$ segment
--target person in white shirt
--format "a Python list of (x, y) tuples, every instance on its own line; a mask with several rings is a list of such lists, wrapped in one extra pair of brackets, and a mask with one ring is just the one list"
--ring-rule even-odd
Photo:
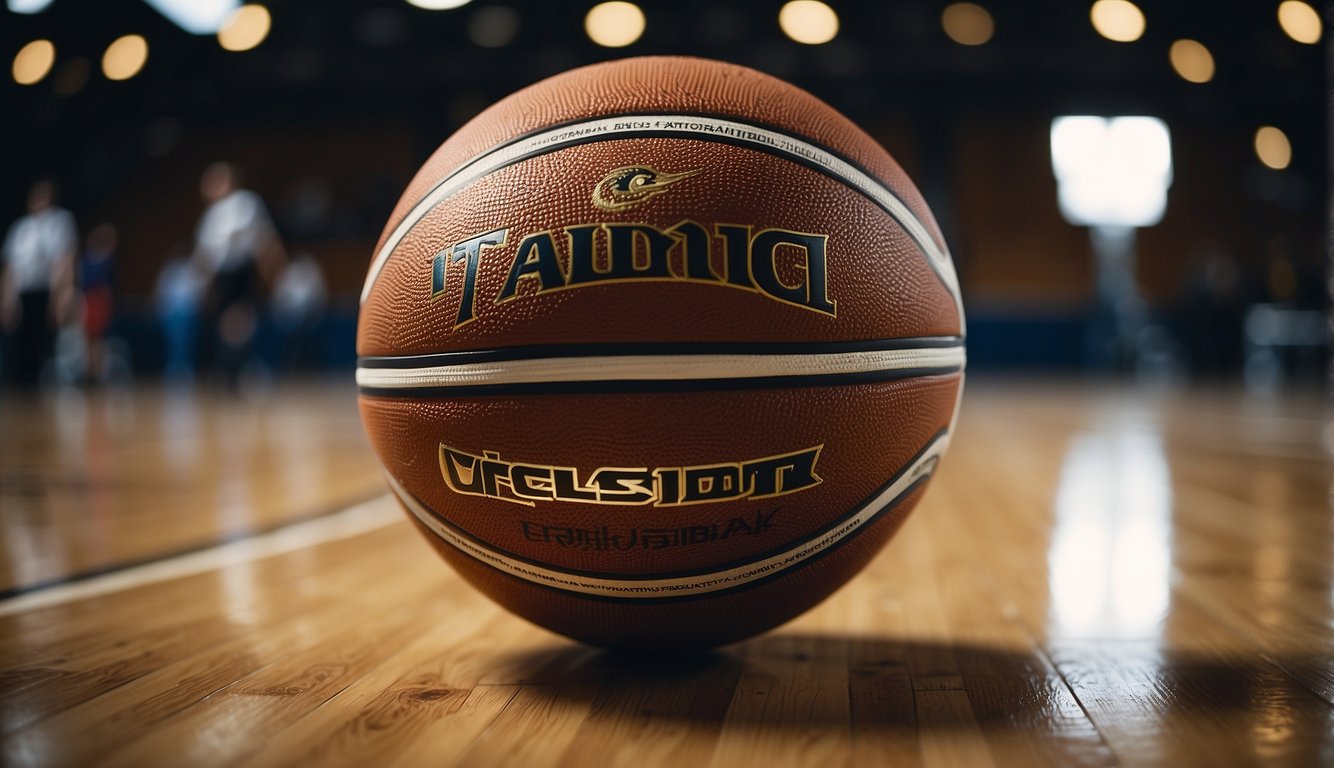
[(270, 277), (283, 255), (281, 245), (264, 203), (256, 193), (241, 188), (238, 170), (232, 164), (219, 162), (208, 166), (201, 179), (200, 192), (208, 205), (196, 230), (194, 260), (207, 285), (203, 315), (201, 351), (204, 363), (223, 374), (228, 384), (236, 385), (242, 365), (247, 361), (257, 325), (261, 280)]
[(56, 188), (53, 182), (43, 179), (32, 186), (28, 199), (28, 214), (15, 222), (8, 231), (3, 248), (3, 273), (0, 277), (0, 325), (14, 337), (13, 379), (20, 385), (30, 386), (37, 383), (42, 367), (52, 354), (55, 336), (74, 302), (74, 274), (78, 237), (76, 223), (70, 212), (56, 205)]

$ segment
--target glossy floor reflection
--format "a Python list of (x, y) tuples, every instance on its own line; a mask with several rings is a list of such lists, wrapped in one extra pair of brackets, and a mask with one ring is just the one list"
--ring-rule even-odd
[(1155, 632), (1169, 611), (1172, 491), (1161, 435), (1150, 429), (1122, 422), (1123, 415), (1109, 413), (1098, 416), (1101, 423), (1093, 430), (1072, 434), (1063, 463), (1054, 502), (1054, 525), (1048, 559), (1052, 612), (1050, 630), (1054, 634), (1141, 636)]
[(294, 520), (326, 514), (379, 493), (379, 472), (368, 456), (350, 384), (335, 381), (250, 399), (185, 388), (82, 392), (74, 389), (39, 396), (0, 392), (0, 501), (5, 513), (4, 547), (0, 548), (0, 594), (172, 555), (263, 531)]
[(1229, 391), (1149, 391), (1068, 383), (970, 381), (955, 442), (921, 507), (867, 571), (817, 609), (775, 632), (694, 659), (626, 658), (573, 644), (514, 619), (471, 590), (433, 556), (386, 497), (345, 384), (284, 389), (259, 404), (146, 390), (126, 395), (0, 403), (5, 582), (11, 589), (99, 570), (109, 573), (0, 599), (0, 726), (4, 763), (17, 765), (290, 764), (513, 765), (1127, 765), (1334, 764), (1334, 524), (1331, 517), (1331, 411), (1319, 397), (1252, 398)]

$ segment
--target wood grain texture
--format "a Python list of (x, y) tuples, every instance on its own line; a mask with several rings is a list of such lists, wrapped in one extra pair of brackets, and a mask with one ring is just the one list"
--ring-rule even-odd
[[(379, 473), (359, 432), (349, 387), (284, 389), (260, 405), (199, 395), (177, 402), (154, 390), (64, 402), (4, 400), (0, 467), (4, 536), (0, 581), (11, 591), (102, 569), (115, 572), (0, 600), (0, 762), (9, 765), (482, 765), (570, 766), (899, 765), (911, 766), (1334, 765), (1334, 540), (1329, 503), (1328, 406), (1318, 398), (1255, 399), (1224, 391), (1153, 392), (1038, 382), (971, 383), (955, 443), (928, 495), (885, 552), (829, 601), (776, 631), (706, 654), (684, 657), (611, 655), (552, 635), (504, 612), (449, 572), (385, 497), (368, 506), (373, 522), (350, 532), (323, 513), (381, 493)], [(209, 560), (210, 546), (239, 537), (245, 545)]]
[(0, 594), (195, 549), (336, 510), (379, 493), (379, 472), (374, 462), (365, 461), (365, 442), (355, 410), (347, 408), (350, 386), (330, 385), (303, 389), (301, 409), (288, 408), (287, 398), (256, 402), (173, 389), (83, 394), (75, 390), (42, 397), (5, 396), (0, 407), (0, 504), (5, 510), (7, 546), (0, 548)]

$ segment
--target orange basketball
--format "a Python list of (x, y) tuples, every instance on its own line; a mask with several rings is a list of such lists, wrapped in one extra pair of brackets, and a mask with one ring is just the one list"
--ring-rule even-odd
[(410, 183), (379, 241), (361, 297), (357, 376), (363, 420), (390, 487), (426, 539), (471, 584), (522, 617), (570, 637), (609, 647), (680, 648), (719, 645), (769, 629), (816, 605), (868, 564), (917, 503), (949, 440), (964, 369), (963, 320), (955, 271), (933, 217), (909, 178), (874, 140), (824, 103), (791, 85), (737, 65), (689, 58), (650, 57), (593, 65), (550, 78), (503, 99), (443, 143)]

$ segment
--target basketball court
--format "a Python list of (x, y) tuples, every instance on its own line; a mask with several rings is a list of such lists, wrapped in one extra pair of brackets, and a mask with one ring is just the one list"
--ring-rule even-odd
[(1330, 528), (1327, 515), (1328, 411), (1323, 398), (1256, 399), (1228, 390), (1157, 392), (1077, 382), (971, 381), (954, 443), (932, 490), (873, 566), (818, 608), (773, 632), (696, 657), (611, 655), (547, 632), (502, 611), (441, 564), (388, 494), (361, 432), (350, 382), (284, 386), (257, 408), (226, 398), (153, 389), (4, 403), (5, 600), (0, 603), (5, 761), (9, 764), (376, 765), (1034, 765), (1324, 763), (1334, 747)]
[(1300, 0), (1225, 3), (1093, 0), (1051, 7), (1014, 0), (543, 2), (522, 0), (7, 0), (0, 29), (14, 148), (0, 198), (0, 670), (0, 764), (18, 766), (713, 766), (1334, 766), (1334, 411), (1331, 406), (1334, 257), (1329, 101), (1331, 11)]

